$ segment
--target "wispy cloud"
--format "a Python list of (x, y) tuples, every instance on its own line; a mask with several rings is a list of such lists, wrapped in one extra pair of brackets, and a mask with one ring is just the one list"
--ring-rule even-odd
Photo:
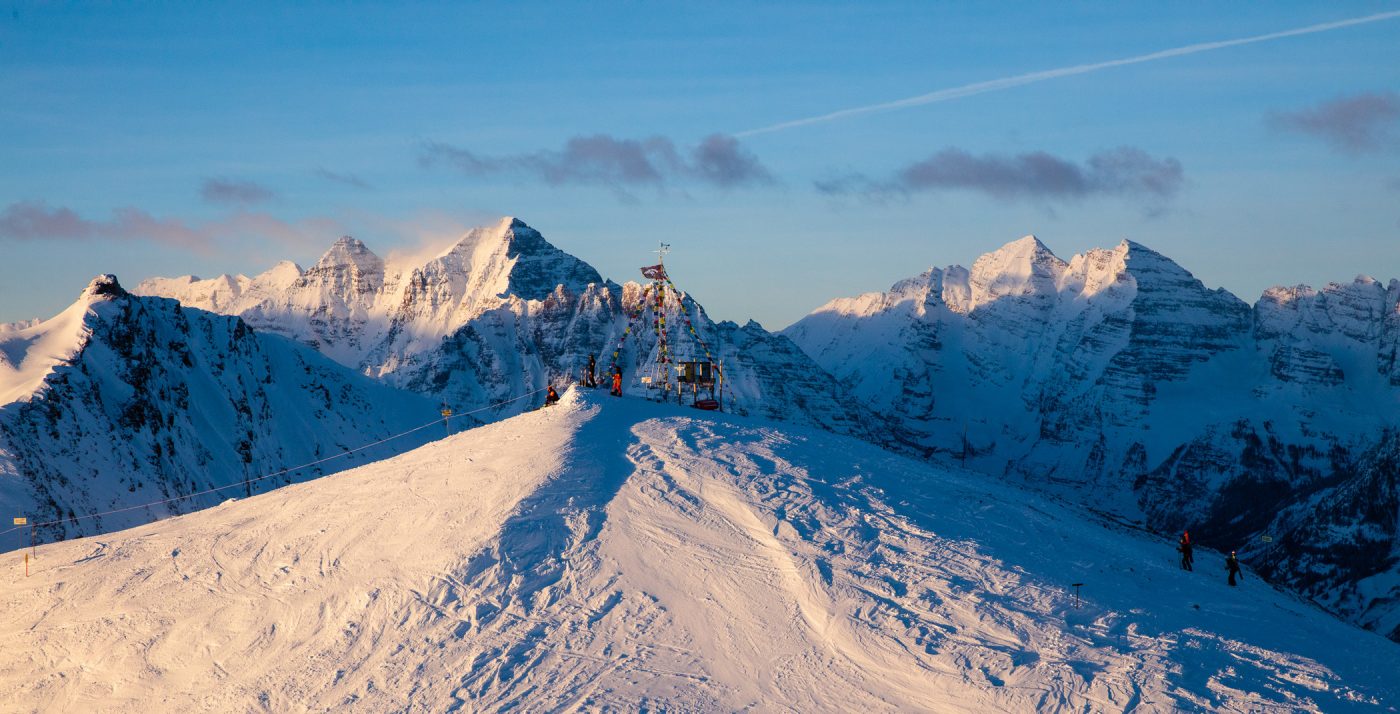
[(244, 181), (225, 178), (209, 178), (204, 181), (201, 187), (201, 195), (205, 201), (216, 204), (249, 205), (266, 202), (275, 198), (276, 194), (268, 188), (250, 181)]
[(1185, 182), (1181, 164), (1174, 158), (1155, 158), (1138, 148), (1120, 147), (1094, 154), (1081, 164), (1041, 151), (1009, 155), (988, 154), (974, 155), (960, 148), (948, 148), (904, 167), (888, 178), (877, 180), (857, 174), (816, 182), (816, 189), (830, 195), (851, 195), (871, 200), (881, 200), (926, 191), (963, 190), (978, 192), (1000, 199), (1066, 200), (1099, 195), (1127, 196), (1144, 199), (1156, 207), (1173, 197)]
[(373, 188), (373, 186), (358, 176), (350, 173), (333, 172), (324, 168), (318, 168), (316, 172), (317, 176), (325, 180), (363, 190), (368, 190)]
[(424, 167), (447, 166), (468, 177), (517, 176), (552, 184), (602, 185), (618, 189), (636, 187), (663, 188), (674, 184), (699, 183), (722, 187), (770, 183), (774, 178), (757, 158), (732, 137), (721, 135), (706, 136), (699, 144), (683, 151), (669, 138), (658, 136), (641, 139), (621, 139), (602, 134), (570, 138), (561, 149), (502, 155), (488, 155), (438, 142), (427, 143), (421, 149), (419, 160)]
[(52, 242), (72, 242), (103, 240), (159, 243), (201, 252), (210, 252), (221, 244), (241, 242), (250, 239), (262, 239), (285, 243), (318, 244), (344, 231), (338, 222), (327, 218), (314, 218), (289, 222), (264, 213), (241, 211), (219, 219), (193, 224), (171, 218), (159, 218), (141, 209), (129, 207), (115, 209), (107, 219), (88, 219), (66, 207), (52, 207), (40, 200), (12, 203), (0, 212), (0, 240)]
[(1292, 112), (1281, 112), (1271, 115), (1268, 120), (1274, 128), (1311, 135), (1322, 139), (1339, 151), (1352, 154), (1363, 154), (1380, 150), (1400, 147), (1400, 92), (1378, 92), (1337, 98), (1311, 107)]
[(1039, 71), (949, 88), (891, 101), (840, 110), (739, 132), (733, 135), (741, 138), (863, 115), (890, 111), (954, 100), (986, 93), (1000, 91), (1034, 83), (1124, 66), (1178, 57), (1239, 46), (1335, 30), (1353, 26), (1400, 18), (1400, 11), (1389, 11), (1370, 15), (1247, 37), (1194, 44), (1140, 55), (1092, 63)]

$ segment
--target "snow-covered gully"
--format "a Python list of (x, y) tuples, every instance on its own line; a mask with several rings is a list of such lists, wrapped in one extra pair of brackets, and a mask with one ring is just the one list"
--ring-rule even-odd
[[(0, 708), (9, 711), (498, 711), (502, 710), (837, 711), (1225, 710), (1388, 711), (1400, 704), (1400, 645), (1350, 626), (1253, 579), (1229, 589), (1212, 554), (1202, 553), (1194, 575), (1176, 570), (1166, 541), (1101, 525), (1079, 510), (971, 474), (953, 473), (825, 432), (573, 391), (559, 405), (465, 432), (386, 461), (132, 530), (48, 546), (40, 551), (33, 576), (0, 582)], [(1083, 582), (1083, 604), (1076, 608), (1068, 591)]]

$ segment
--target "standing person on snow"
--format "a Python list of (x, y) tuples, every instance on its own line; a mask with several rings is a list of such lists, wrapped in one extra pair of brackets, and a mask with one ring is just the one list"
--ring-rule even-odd
[(585, 384), (588, 387), (592, 388), (597, 386), (595, 375), (596, 363), (594, 355), (589, 355), (588, 359)]
[(1181, 568), (1187, 571), (1193, 571), (1193, 548), (1188, 531), (1183, 531), (1177, 550), (1181, 553)]
[(1226, 566), (1228, 573), (1228, 585), (1233, 587), (1237, 585), (1236, 578), (1239, 577), (1242, 581), (1242, 572), (1235, 551), (1232, 551), (1226, 561)]
[(545, 401), (545, 406), (551, 406), (559, 401), (559, 396), (553, 386), (549, 385), (547, 388), (547, 393)]
[(614, 371), (612, 379), (612, 384), (611, 395), (619, 397), (622, 396), (621, 373), (620, 368)]

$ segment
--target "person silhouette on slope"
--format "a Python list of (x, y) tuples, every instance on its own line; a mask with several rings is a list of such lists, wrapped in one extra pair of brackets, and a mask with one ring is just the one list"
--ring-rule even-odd
[(1232, 551), (1226, 561), (1226, 567), (1228, 574), (1228, 585), (1232, 587), (1237, 586), (1236, 579), (1238, 576), (1242, 582), (1242, 573), (1238, 559), (1235, 551)]
[(1188, 531), (1183, 531), (1177, 549), (1181, 554), (1181, 568), (1187, 571), (1193, 571), (1193, 548)]
[(547, 386), (547, 393), (545, 401), (545, 406), (551, 406), (558, 402), (560, 397), (552, 385)]

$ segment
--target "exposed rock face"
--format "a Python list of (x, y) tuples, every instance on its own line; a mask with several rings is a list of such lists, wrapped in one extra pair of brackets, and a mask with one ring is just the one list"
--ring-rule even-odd
[[(1223, 290), (1211, 290), (1163, 255), (1130, 241), (1061, 261), (1031, 236), (978, 259), (972, 269), (934, 269), (879, 293), (829, 302), (784, 332), (868, 406), (897, 420), (919, 448), (986, 472), (1052, 490), (1165, 530), (1192, 527), (1208, 547), (1237, 550), (1281, 581), (1292, 583), (1343, 615), (1393, 636), (1400, 600), (1362, 582), (1400, 583), (1394, 557), (1370, 558), (1399, 548), (1394, 522), (1362, 509), (1355, 494), (1393, 495), (1397, 471), (1379, 465), (1400, 419), (1397, 345), (1400, 341), (1400, 280), (1386, 286), (1364, 277), (1317, 291), (1305, 286), (1269, 289), (1253, 308)], [(1359, 548), (1368, 554), (1318, 568), (1325, 555)], [(1364, 549), (1355, 539), (1360, 532), (1338, 524), (1368, 522)], [(1309, 546), (1288, 545), (1294, 533)], [(1326, 589), (1352, 595), (1321, 597)], [(1258, 538), (1273, 533), (1272, 547)]]
[(1350, 475), (1325, 484), (1288, 505), (1274, 522), (1275, 542), (1251, 548), (1252, 559), (1269, 579), (1287, 584), (1334, 611), (1349, 614), (1353, 620), (1392, 639), (1400, 642), (1400, 552), (1397, 548), (1397, 521), (1400, 517), (1400, 433), (1391, 431), (1346, 470)]
[(0, 336), (0, 348), (15, 371), (3, 375), (7, 398), (0, 406), (0, 500), (7, 512), (28, 515), (34, 524), (173, 498), (169, 503), (47, 526), (40, 535), (47, 539), (98, 533), (204, 507), (250, 492), (353, 466), (423, 442), (427, 434), (410, 435), (399, 442), (259, 482), (193, 498), (188, 494), (242, 482), (336, 453), (433, 420), (436, 406), (428, 400), (380, 385), (286, 339), (256, 334), (243, 320), (185, 308), (173, 300), (129, 295), (111, 275), (95, 278), (75, 304), (58, 317)]

